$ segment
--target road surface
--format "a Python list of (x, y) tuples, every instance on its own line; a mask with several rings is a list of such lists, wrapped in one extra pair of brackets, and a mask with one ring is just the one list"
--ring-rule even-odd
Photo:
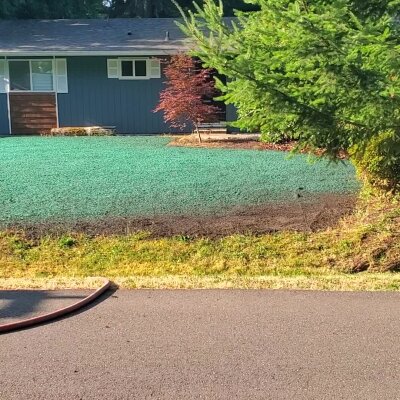
[[(0, 400), (67, 399), (288, 399), (400, 399), (400, 293), (359, 293), (241, 290), (191, 290), (167, 291), (116, 291), (94, 306), (67, 318), (31, 329), (0, 335)], [(57, 296), (36, 296), (32, 300), (35, 304), (25, 308), (28, 316), (41, 311), (41, 297), (46, 311), (50, 308), (49, 299)], [(8, 308), (5, 318), (12, 319), (10, 302), (3, 300), (3, 308)], [(16, 297), (14, 304), (20, 317), (24, 315)], [(80, 297), (83, 292), (68, 292), (72, 300)], [(21, 294), (26, 305), (30, 294)], [(0, 291), (0, 299), (6, 294)]]

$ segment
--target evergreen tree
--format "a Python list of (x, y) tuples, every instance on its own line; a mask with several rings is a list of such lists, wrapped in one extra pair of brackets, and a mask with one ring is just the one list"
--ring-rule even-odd
[(397, 175), (400, 162), (400, 41), (399, 32), (400, 0), (255, 0), (251, 2), (261, 7), (259, 11), (238, 13), (238, 21), (229, 27), (222, 18), (224, 14), (222, 1), (217, 4), (211, 0), (206, 0), (202, 7), (197, 6), (195, 13), (186, 14), (186, 21), (182, 28), (197, 43), (197, 49), (193, 54), (201, 58), (206, 67), (214, 68), (228, 78), (226, 84), (218, 83), (224, 94), (224, 100), (235, 105), (239, 113), (238, 126), (243, 129), (260, 130), (265, 140), (279, 140), (282, 134), (297, 137), (301, 147), (326, 149), (325, 155), (335, 158), (343, 149), (354, 153), (360, 159), (368, 146), (369, 156), (373, 153), (370, 146), (372, 142), (379, 144), (379, 160), (367, 160), (367, 166), (376, 161), (380, 166), (375, 171), (390, 167)]
[(1, 0), (0, 11), (0, 18), (17, 19), (51, 19), (74, 18), (89, 18), (98, 17), (104, 14), (105, 9), (102, 0), (60, 0), (56, 1), (52, 0)]
[[(56, 0), (1, 0), (0, 5), (0, 18), (17, 19), (32, 19), (85, 18), (92, 18), (107, 17), (113, 18), (134, 17), (179, 17), (180, 15), (177, 9), (173, 4), (171, 0)], [(233, 15), (233, 10), (237, 8), (244, 10), (254, 9), (254, 5), (244, 4), (243, 0), (225, 0), (224, 2), (227, 15)], [(193, 4), (192, 0), (179, 0), (178, 2), (181, 7), (186, 10), (193, 9)]]

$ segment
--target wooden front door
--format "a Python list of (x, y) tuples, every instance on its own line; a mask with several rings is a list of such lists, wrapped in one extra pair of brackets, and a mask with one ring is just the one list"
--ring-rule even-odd
[(44, 134), (49, 133), (51, 129), (57, 127), (56, 97), (54, 93), (9, 93), (11, 125), (11, 134)]

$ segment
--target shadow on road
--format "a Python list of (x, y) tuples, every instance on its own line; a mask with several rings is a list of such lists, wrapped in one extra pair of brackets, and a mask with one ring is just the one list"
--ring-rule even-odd
[[(66, 290), (58, 291), (36, 290), (0, 290), (0, 325), (7, 323), (30, 318), (45, 314), (73, 304), (83, 299), (93, 292), (93, 290)], [(102, 302), (113, 294), (116, 290), (108, 290), (93, 302), (86, 306), (72, 313), (56, 319), (58, 320), (79, 314)]]

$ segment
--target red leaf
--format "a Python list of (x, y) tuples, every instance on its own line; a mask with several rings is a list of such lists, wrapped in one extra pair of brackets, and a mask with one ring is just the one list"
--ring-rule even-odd
[(204, 99), (212, 99), (216, 94), (211, 70), (202, 68), (199, 62), (187, 55), (183, 54), (179, 54), (171, 57), (170, 61), (165, 69), (166, 82), (166, 88), (160, 93), (160, 100), (154, 112), (162, 111), (164, 114), (164, 120), (172, 126), (180, 129), (184, 128), (189, 124), (193, 126), (203, 122), (214, 122), (218, 120), (218, 114), (220, 110), (216, 105), (204, 103)]

